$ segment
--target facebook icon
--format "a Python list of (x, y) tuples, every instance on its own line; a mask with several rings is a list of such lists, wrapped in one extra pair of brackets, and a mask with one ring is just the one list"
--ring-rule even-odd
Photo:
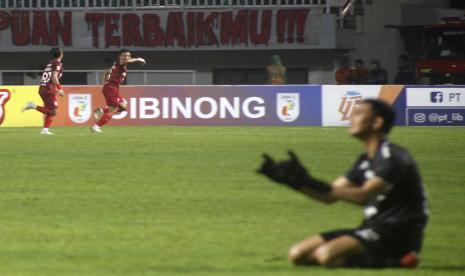
[(443, 92), (431, 92), (430, 97), (431, 102), (434, 103), (439, 103), (443, 102)]

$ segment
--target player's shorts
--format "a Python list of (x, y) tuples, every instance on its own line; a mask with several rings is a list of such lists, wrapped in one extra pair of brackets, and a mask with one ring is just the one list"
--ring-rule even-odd
[(320, 234), (326, 242), (336, 238), (346, 235), (353, 237), (359, 241), (365, 248), (368, 255), (380, 257), (396, 258), (400, 258), (411, 251), (420, 252), (423, 238), (423, 226), (405, 227), (379, 226), (364, 226), (354, 229), (345, 229), (326, 232)]
[(56, 94), (47, 89), (43, 87), (40, 87), (39, 91), (39, 95), (40, 95), (43, 101), (44, 105), (47, 109), (54, 110), (58, 108), (58, 103), (56, 98)]
[(104, 96), (106, 101), (107, 106), (110, 106), (117, 107), (121, 104), (125, 102), (123, 98), (121, 97), (117, 88), (109, 86), (104, 86), (102, 90)]

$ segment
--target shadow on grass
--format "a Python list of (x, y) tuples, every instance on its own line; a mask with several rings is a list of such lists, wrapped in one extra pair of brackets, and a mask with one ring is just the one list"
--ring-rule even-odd
[(422, 270), (441, 271), (463, 271), (465, 274), (465, 264), (463, 265), (435, 265), (427, 266), (429, 265), (424, 266), (420, 266), (418, 269)]
[[(436, 271), (451, 272), (465, 272), (465, 264), (460, 265), (426, 265), (418, 267), (415, 269), (409, 269), (389, 267), (383, 268), (371, 268), (349, 267), (333, 268), (330, 270), (350, 270), (371, 271), (390, 270), (405, 271), (409, 271), (413, 272), (417, 270), (427, 271), (431, 271), (438, 272)], [(269, 263), (273, 263), (286, 261), (286, 258), (282, 256), (274, 256), (264, 260), (265, 262)], [(317, 268), (324, 269), (323, 267), (313, 266), (302, 266), (297, 269), (313, 268)]]

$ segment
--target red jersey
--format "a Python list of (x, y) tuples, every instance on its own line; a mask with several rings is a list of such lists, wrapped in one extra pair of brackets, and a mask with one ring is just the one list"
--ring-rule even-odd
[(61, 62), (56, 59), (54, 59), (48, 64), (44, 70), (40, 84), (41, 92), (44, 88), (51, 92), (55, 90), (53, 87), (53, 82), (51, 81), (51, 77), (53, 72), (58, 72), (58, 79), (60, 79), (63, 73), (63, 67)]
[(119, 88), (119, 86), (125, 79), (127, 72), (127, 67), (126, 65), (122, 65), (118, 63), (114, 63), (114, 64), (110, 69), (110, 75), (109, 79), (105, 82), (104, 86), (111, 86), (117, 88)]

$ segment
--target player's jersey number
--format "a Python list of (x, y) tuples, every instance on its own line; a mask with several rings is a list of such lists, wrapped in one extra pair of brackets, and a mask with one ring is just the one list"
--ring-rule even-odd
[(47, 84), (50, 80), (51, 78), (52, 72), (44, 72), (42, 76), (41, 82), (41, 86), (42, 84), (43, 86)]
[(9, 91), (4, 89), (0, 89), (0, 125), (2, 124), (5, 116), (5, 106), (8, 101), (10, 98), (10, 93)]

